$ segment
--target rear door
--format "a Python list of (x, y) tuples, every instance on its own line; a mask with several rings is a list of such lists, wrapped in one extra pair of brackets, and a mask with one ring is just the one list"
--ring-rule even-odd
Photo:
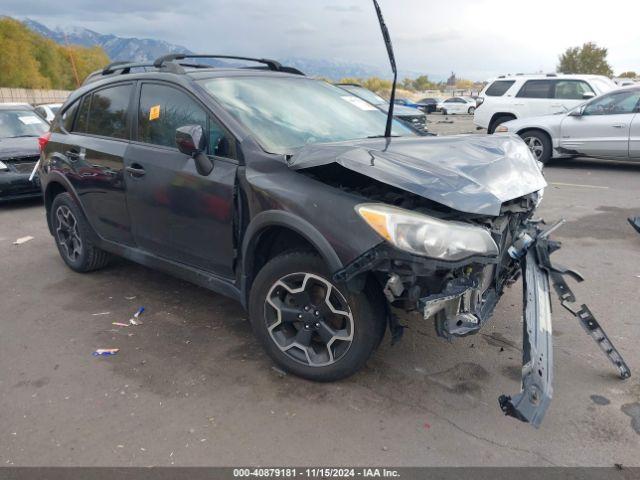
[(551, 111), (548, 113), (566, 112), (576, 107), (589, 99), (597, 95), (590, 85), (586, 82), (582, 80), (566, 79), (554, 81), (554, 98), (555, 102), (551, 104)]
[[(135, 239), (140, 248), (161, 257), (209, 271), (228, 278), (232, 277), (234, 253), (233, 230), (234, 190), (238, 165), (235, 152), (235, 141), (203, 104), (186, 91), (173, 84), (153, 82), (141, 82), (138, 91), (136, 130), (136, 138), (127, 154), (125, 161), (128, 171), (126, 175), (127, 195)], [(206, 177), (197, 173), (193, 159), (179, 152), (175, 143), (175, 131), (178, 127), (196, 124), (202, 126), (208, 136), (210, 157), (214, 162), (213, 171)]]
[(134, 93), (134, 83), (117, 83), (88, 93), (65, 111), (63, 121), (71, 130), (68, 134), (54, 137), (62, 142), (60, 149), (65, 165), (64, 174), (74, 187), (81, 201), (90, 222), (98, 234), (105, 239), (125, 244), (134, 244), (125, 197), (124, 168), (124, 157), (130, 141), (130, 126), (129, 109)]
[(637, 108), (640, 98), (640, 91), (618, 91), (600, 97), (588, 103), (584, 108), (581, 116), (566, 116), (561, 125), (561, 132), (560, 147), (587, 156), (618, 158), (623, 159), (628, 158), (630, 149), (630, 136), (631, 126), (636, 116)]

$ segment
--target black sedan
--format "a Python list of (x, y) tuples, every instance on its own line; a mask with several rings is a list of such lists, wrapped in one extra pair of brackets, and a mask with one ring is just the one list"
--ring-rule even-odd
[(11, 200), (42, 196), (38, 177), (30, 180), (31, 174), (40, 156), (38, 138), (49, 130), (49, 124), (36, 114), (33, 108), (27, 104), (0, 104), (0, 202)]

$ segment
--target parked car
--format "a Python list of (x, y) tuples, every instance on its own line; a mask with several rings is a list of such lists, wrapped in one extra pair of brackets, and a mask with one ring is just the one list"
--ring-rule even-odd
[(437, 105), (439, 101), (438, 99), (429, 97), (427, 97), (418, 101), (419, 108), (428, 114), (430, 113), (434, 113), (436, 110)]
[(527, 118), (505, 122), (496, 128), (496, 134), (516, 134), (521, 136), (537, 159), (544, 163), (553, 158), (579, 156), (624, 160), (640, 160), (640, 86), (624, 88), (612, 91), (575, 108), (567, 113)]
[(61, 103), (54, 103), (50, 104), (43, 104), (35, 106), (35, 112), (48, 122), (51, 123), (53, 120), (56, 114), (62, 105)]
[[(297, 74), (271, 60), (255, 60), (260, 68), (214, 68), (179, 62), (191, 56), (175, 53), (155, 60), (153, 72), (107, 71), (70, 95), (48, 132), (41, 137), (40, 173), (49, 229), (64, 263), (78, 273), (103, 268), (114, 254), (169, 273), (240, 301), (247, 309), (254, 332), (272, 359), (285, 370), (315, 381), (332, 381), (352, 374), (362, 367), (381, 341), (387, 328), (396, 341), (403, 331), (391, 309), (418, 312), (422, 321), (432, 322), (438, 335), (447, 339), (476, 333), (488, 322), (506, 286), (524, 272), (524, 329), (517, 314), (513, 326), (524, 331), (522, 389), (517, 395), (499, 397), (504, 413), (539, 426), (552, 396), (552, 337), (548, 273), (553, 269), (548, 256), (555, 247), (533, 216), (546, 184), (538, 163), (519, 137), (497, 136), (424, 137), (397, 120), (387, 135), (387, 115), (333, 85)], [(626, 377), (629, 370), (609, 342), (610, 356)], [(554, 285), (564, 280), (556, 273)]]
[(468, 114), (473, 115), (476, 108), (476, 103), (473, 99), (465, 97), (451, 97), (440, 101), (435, 108), (444, 115), (457, 114)]
[(41, 196), (41, 189), (38, 177), (29, 179), (39, 157), (39, 142), (38, 137), (49, 129), (48, 123), (39, 117), (31, 106), (27, 104), (0, 104), (0, 202)]
[(479, 96), (473, 123), (482, 128), (487, 129), (488, 133), (493, 133), (498, 125), (511, 120), (568, 111), (589, 99), (617, 88), (616, 84), (606, 76), (590, 75), (578, 75), (551, 74), (547, 75), (526, 75), (502, 76), (489, 82)]
[(432, 98), (426, 98), (422, 100), (415, 102), (405, 98), (396, 98), (394, 102), (395, 104), (418, 109), (426, 113), (430, 113), (434, 112), (437, 104), (437, 100)]
[[(394, 118), (400, 120), (409, 125), (421, 134), (428, 134), (427, 120), (426, 115), (422, 112), (415, 109), (401, 105), (394, 105)], [(337, 84), (337, 86), (374, 106), (382, 112), (387, 113), (389, 108), (389, 102), (373, 92), (359, 85), (353, 84)]]
[(420, 108), (418, 104), (406, 98), (397, 98), (393, 101), (395, 105), (402, 105), (408, 107), (417, 109)]

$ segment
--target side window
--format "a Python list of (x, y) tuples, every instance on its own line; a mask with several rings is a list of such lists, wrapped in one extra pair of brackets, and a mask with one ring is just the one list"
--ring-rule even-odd
[(586, 105), (583, 111), (583, 115), (604, 115), (629, 114), (637, 112), (640, 99), (640, 91), (631, 91), (627, 92), (618, 92), (606, 95), (595, 100)]
[(43, 107), (39, 106), (37, 107), (35, 107), (35, 111), (41, 118), (46, 119), (46, 113)]
[(65, 110), (61, 117), (62, 126), (64, 130), (68, 132), (72, 131), (74, 119), (80, 103), (80, 101), (75, 101), (72, 105)]
[(555, 93), (554, 98), (559, 99), (569, 99), (580, 100), (584, 99), (584, 94), (589, 93), (594, 93), (591, 87), (586, 82), (578, 80), (558, 80), (555, 85)]
[(124, 139), (128, 139), (129, 135), (127, 123), (128, 110), (132, 88), (132, 84), (127, 84), (107, 88), (96, 91), (92, 94), (90, 111), (86, 132), (92, 134), (109, 137)]
[(515, 82), (516, 81), (495, 81), (492, 85), (487, 88), (485, 95), (498, 97), (504, 95)]
[(540, 98), (538, 99), (552, 98), (551, 89), (553, 82), (548, 80), (527, 80), (518, 93), (516, 97), (525, 98)]
[(82, 98), (78, 114), (77, 115), (77, 119), (71, 131), (76, 132), (82, 133), (86, 132), (88, 120), (91, 101), (91, 94), (87, 94)]
[(176, 148), (175, 139), (175, 132), (177, 128), (187, 125), (199, 125), (208, 133), (209, 149), (208, 154), (225, 157), (231, 157), (231, 143), (228, 135), (220, 125), (208, 116), (207, 112), (193, 99), (186, 93), (174, 87), (149, 83), (142, 86), (139, 105), (137, 139), (142, 142)]

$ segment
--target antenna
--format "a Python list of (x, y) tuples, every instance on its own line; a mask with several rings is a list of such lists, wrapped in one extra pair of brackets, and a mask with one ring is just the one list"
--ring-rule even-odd
[(387, 117), (386, 127), (384, 136), (388, 138), (391, 137), (392, 124), (396, 89), (397, 79), (397, 71), (394, 53), (388, 29), (384, 21), (380, 7), (377, 0), (373, 0), (374, 7), (376, 11), (378, 18), (382, 34), (386, 47), (391, 67), (394, 74), (389, 107)]

